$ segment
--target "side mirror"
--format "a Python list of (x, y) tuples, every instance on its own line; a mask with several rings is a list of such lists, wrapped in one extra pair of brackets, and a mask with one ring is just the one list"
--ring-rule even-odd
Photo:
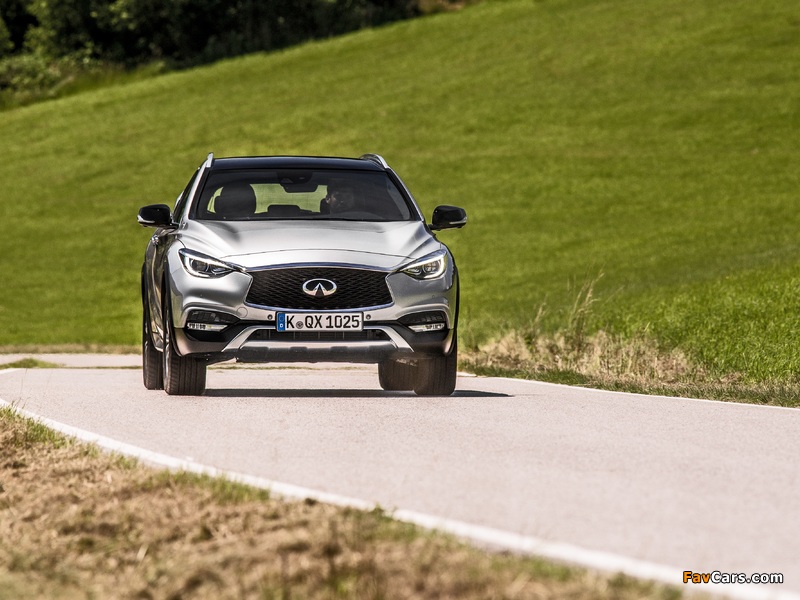
[(171, 215), (171, 210), (167, 205), (161, 204), (143, 206), (139, 211), (137, 219), (140, 225), (148, 227), (169, 227), (173, 225)]
[(431, 226), (429, 227), (433, 230), (438, 230), (463, 227), (467, 221), (466, 211), (462, 208), (448, 205), (442, 205), (435, 208), (433, 213)]

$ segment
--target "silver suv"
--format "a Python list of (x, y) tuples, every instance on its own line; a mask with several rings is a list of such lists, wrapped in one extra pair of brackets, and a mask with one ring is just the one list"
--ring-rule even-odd
[(214, 158), (212, 153), (190, 179), (173, 210), (162, 204), (140, 208), (138, 223), (156, 229), (146, 249), (141, 281), (143, 306), (143, 380), (147, 389), (164, 389), (168, 394), (199, 395), (205, 391), (207, 365), (232, 359), (244, 362), (307, 362), (330, 361), (378, 363), (379, 385), (386, 390), (412, 390), (421, 395), (449, 395), (455, 390), (457, 361), (458, 273), (450, 250), (433, 235), (435, 230), (461, 227), (467, 222), (465, 210), (451, 206), (436, 207), (429, 225), (403, 182), (378, 154), (359, 158), (283, 157)]

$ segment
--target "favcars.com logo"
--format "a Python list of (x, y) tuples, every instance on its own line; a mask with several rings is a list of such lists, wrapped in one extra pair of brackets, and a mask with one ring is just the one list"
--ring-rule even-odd
[(683, 572), (683, 583), (704, 584), (712, 583), (715, 584), (782, 584), (785, 576), (781, 573), (754, 573), (750, 575), (743, 573), (726, 573), (718, 571), (714, 571), (710, 573), (698, 573), (688, 570)]

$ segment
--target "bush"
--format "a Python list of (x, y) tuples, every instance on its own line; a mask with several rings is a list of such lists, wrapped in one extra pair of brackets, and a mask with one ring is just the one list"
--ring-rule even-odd
[(9, 31), (1, 14), (0, 17), (0, 58), (9, 53), (13, 50), (13, 44), (11, 40), (11, 36)]
[(34, 94), (39, 94), (51, 89), (62, 79), (63, 73), (55, 64), (51, 64), (40, 56), (32, 54), (21, 54), (6, 57), (0, 61), (0, 91), (12, 90), (19, 92)]

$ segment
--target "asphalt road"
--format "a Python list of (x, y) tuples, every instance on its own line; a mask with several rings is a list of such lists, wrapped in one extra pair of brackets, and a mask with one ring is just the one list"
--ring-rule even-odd
[[(380, 391), (375, 367), (322, 365), (275, 369), (210, 369), (205, 397), (172, 397), (143, 389), (140, 370), (120, 367), (138, 364), (138, 357), (90, 360), (105, 368), (25, 369), (0, 371), (0, 399), (38, 416), (160, 455), (247, 476), (292, 495), (291, 485), (303, 487), (298, 493), (347, 502), (354, 498), (396, 510), (399, 517), (427, 523), (493, 544), (531, 551), (583, 564), (667, 581), (690, 591), (744, 597), (800, 598), (800, 410), (626, 394), (495, 378), (459, 377), (456, 394), (444, 399)], [(701, 573), (783, 573), (783, 585), (683, 585), (682, 571)]]

